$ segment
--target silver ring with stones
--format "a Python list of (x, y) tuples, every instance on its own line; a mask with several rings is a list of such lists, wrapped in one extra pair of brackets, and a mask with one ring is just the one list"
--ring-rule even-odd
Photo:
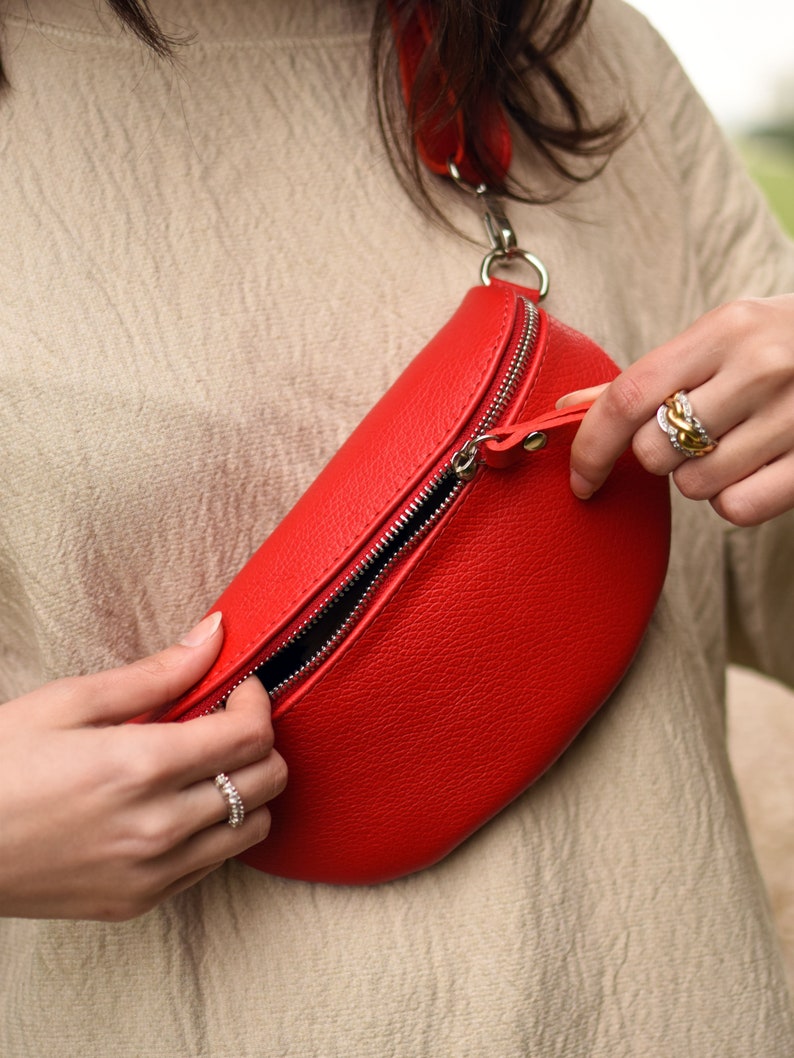
[(237, 789), (225, 773), (220, 773), (214, 778), (214, 783), (222, 795), (227, 808), (228, 816), (227, 821), (229, 826), (233, 828), (239, 828), (244, 821), (245, 811), (242, 799)]

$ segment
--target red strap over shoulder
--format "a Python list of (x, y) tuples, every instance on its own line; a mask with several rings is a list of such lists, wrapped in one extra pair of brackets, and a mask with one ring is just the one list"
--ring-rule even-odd
[[(415, 136), (419, 156), (431, 171), (438, 175), (449, 176), (448, 161), (454, 162), (462, 178), (473, 185), (481, 184), (484, 178), (471, 157), (471, 144), (467, 137), (461, 112), (456, 110), (453, 120), (434, 120), (433, 106), (443, 92), (453, 108), (455, 100), (437, 56), (431, 58), (428, 74), (422, 80), (418, 96), (416, 90), (417, 74), (427, 58), (433, 37), (433, 11), (428, 4), (418, 4), (407, 22), (401, 17), (396, 0), (389, 4), (404, 98), (409, 109), (413, 106), (417, 117), (424, 118)], [(479, 133), (499, 180), (505, 178), (510, 165), (512, 150), (510, 133), (504, 113), (496, 100), (485, 101), (478, 121)]]

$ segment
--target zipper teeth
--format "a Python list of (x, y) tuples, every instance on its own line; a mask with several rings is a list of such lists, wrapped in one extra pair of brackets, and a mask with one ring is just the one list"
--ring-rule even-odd
[[(309, 628), (318, 622), (343, 594), (366, 572), (368, 568), (429, 500), (451, 469), (451, 462), (447, 461), (420, 490), (402, 513), (389, 527), (383, 535), (355, 565), (329, 598), (316, 607), (281, 646), (280, 651), (295, 642)], [(361, 598), (329, 640), (297, 670), (270, 691), (273, 699), (323, 661), (346, 633), (394, 561), (429, 530), (462, 489), (464, 482), (460, 481), (455, 485), (447, 498), (439, 506), (405, 541), (368, 585)], [(503, 381), (471, 435), (472, 440), (492, 427), (509, 403), (514, 394), (534, 344), (537, 333), (539, 316), (535, 305), (528, 298), (520, 297), (525, 307), (525, 317), (521, 336)], [(210, 713), (220, 708), (232, 692), (259, 669), (268, 659), (261, 660), (232, 686), (220, 701), (205, 712)]]
[[(345, 620), (328, 641), (298, 669), (269, 692), (272, 701), (300, 677), (320, 664), (346, 632), (393, 563), (433, 525), (454, 499), (463, 486), (462, 480), (455, 485), (449, 495), (437, 509), (398, 549), (368, 586), (364, 594)], [(283, 649), (295, 642), (308, 628), (315, 624), (352, 584), (356, 582), (387, 545), (410, 520), (409, 514), (419, 510), (422, 502), (427, 500), (443, 478), (445, 472), (439, 471), (422, 489), (406, 510), (350, 572), (330, 598), (312, 612), (278, 649)], [(260, 661), (236, 681), (219, 701), (206, 710), (200, 715), (208, 715), (220, 709), (231, 694), (266, 662), (267, 658)]]
[[(401, 531), (409, 525), (412, 517), (421, 511), (422, 505), (428, 501), (443, 479), (446, 468), (441, 468), (421, 489), (403, 512), (389, 527), (380, 538), (349, 572), (330, 597), (316, 607), (281, 647), (281, 649), (298, 638), (307, 629), (318, 622), (339, 597), (366, 572), (368, 568)], [(412, 541), (426, 527), (434, 523), (435, 514), (425, 522), (406, 540), (406, 544)], [(395, 557), (404, 550), (404, 545), (395, 553)], [(439, 509), (439, 513), (447, 506), (445, 502)]]
[[(428, 532), (463, 487), (463, 482), (459, 482), (434, 512), (398, 548), (368, 585), (358, 602), (327, 642), (298, 669), (270, 691), (271, 698), (275, 698), (299, 678), (315, 668), (330, 654), (336, 645), (344, 636), (368, 601), (372, 593), (396, 560)], [(404, 524), (405, 514), (399, 522), (395, 523), (350, 574), (328, 602), (303, 624), (287, 642), (294, 642), (307, 627), (317, 622), (351, 584), (357, 581), (369, 563), (375, 560), (397, 533), (399, 526)]]
[(528, 298), (520, 297), (525, 307), (525, 317), (521, 337), (515, 351), (504, 380), (493, 400), (479, 422), (474, 432), (475, 437), (491, 428), (508, 405), (514, 394), (520, 378), (523, 373), (530, 352), (534, 346), (537, 334), (539, 317), (536, 306)]

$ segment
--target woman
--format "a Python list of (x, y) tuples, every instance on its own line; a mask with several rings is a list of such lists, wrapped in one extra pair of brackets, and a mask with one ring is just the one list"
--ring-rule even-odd
[[(614, 0), (601, 0), (557, 62), (607, 143), (627, 133), (604, 168), (552, 206), (511, 203), (512, 226), (553, 271), (548, 310), (597, 339), (624, 366), (637, 361), (596, 403), (574, 444), (572, 486), (583, 499), (598, 486), (628, 441), (656, 474), (675, 470), (675, 543), (665, 592), (635, 666), (609, 704), (549, 775), (438, 867), (386, 886), (348, 890), (279, 880), (224, 860), (266, 834), (268, 802), (286, 782), (260, 689), (245, 683), (222, 716), (173, 729), (118, 726), (126, 718), (174, 697), (212, 663), (222, 635), (216, 617), (157, 655), (214, 598), (412, 355), (448, 316), (476, 275), (480, 250), (428, 220), (404, 194), (373, 129), (366, 77), (372, 5), (364, 0), (162, 0), (153, 9), (165, 33), (196, 34), (173, 67), (158, 62), (105, 11), (57, 0), (9, 3), (4, 56), (12, 89), (2, 102), (2, 440), (3, 760), (2, 941), (3, 1055), (620, 1055), (786, 1055), (791, 1042), (791, 1009), (725, 755), (721, 692), (727, 650), (792, 683), (791, 624), (792, 298), (717, 305), (794, 290), (794, 257), (668, 51), (640, 17)], [(719, 447), (701, 460), (683, 461), (653, 419), (658, 404), (682, 387)], [(520, 145), (512, 173), (540, 199), (561, 186), (537, 146)], [(476, 239), (478, 223), (463, 196), (446, 186), (436, 193), (445, 218)], [(230, 804), (208, 779), (226, 772), (246, 805), (242, 827), (223, 825)]]

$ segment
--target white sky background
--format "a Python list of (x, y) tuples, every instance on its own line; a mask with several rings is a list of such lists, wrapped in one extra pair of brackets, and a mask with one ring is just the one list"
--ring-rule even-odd
[(729, 128), (739, 128), (770, 117), (776, 108), (794, 116), (794, 0), (630, 0), (634, 6), (645, 14), (671, 45), (697, 88), (719, 120)]

